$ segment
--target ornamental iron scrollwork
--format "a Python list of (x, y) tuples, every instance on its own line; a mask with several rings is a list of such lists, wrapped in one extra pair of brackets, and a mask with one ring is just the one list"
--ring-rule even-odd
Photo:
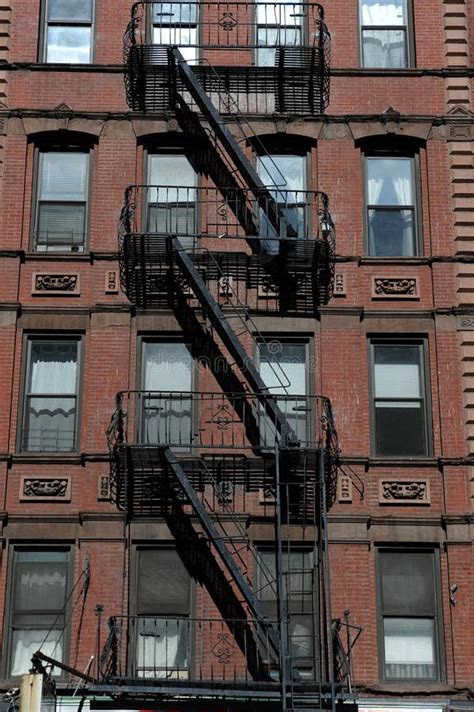
[(232, 642), (229, 633), (224, 632), (217, 634), (217, 641), (212, 648), (212, 653), (223, 665), (227, 664), (234, 654)]
[(219, 21), (219, 25), (227, 32), (231, 31), (235, 29), (239, 23), (232, 12), (224, 12), (222, 17)]

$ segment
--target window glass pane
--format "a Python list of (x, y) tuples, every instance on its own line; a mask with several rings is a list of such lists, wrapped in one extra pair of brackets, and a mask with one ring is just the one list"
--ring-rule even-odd
[(368, 200), (368, 205), (393, 206), (410, 206), (414, 205), (413, 194), (413, 161), (409, 158), (367, 158)]
[(260, 357), (260, 373), (265, 383), (274, 394), (304, 395), (306, 391), (306, 344), (294, 344), (274, 341), (259, 345)]
[(78, 342), (50, 342), (32, 341), (30, 347), (30, 375), (29, 392), (37, 394), (76, 394), (77, 365), (77, 358)]
[(264, 155), (258, 157), (257, 165), (258, 173), (264, 184), (268, 187), (276, 186), (282, 189), (282, 203), (290, 199), (285, 194), (290, 191), (301, 191), (305, 189), (305, 165), (306, 161), (305, 156), (300, 155), (276, 154)]
[(189, 621), (185, 619), (161, 618), (142, 618), (137, 621), (136, 656), (137, 673), (139, 677), (150, 678), (171, 678), (176, 677), (183, 678), (187, 677), (189, 638)]
[(374, 372), (375, 394), (376, 398), (420, 398), (422, 394), (421, 387), (420, 360), (420, 345), (375, 344), (374, 348)]
[(145, 346), (144, 390), (175, 391), (191, 391), (192, 381), (193, 360), (187, 345), (182, 343), (153, 343), (147, 342)]
[(198, 20), (198, 14), (199, 0), (195, 2), (183, 2), (175, 3), (159, 2), (153, 4), (153, 22), (160, 25), (169, 24), (178, 24), (182, 23), (197, 24)]
[[(198, 32), (197, 27), (169, 26), (155, 26), (153, 29), (153, 44), (158, 45), (177, 45), (184, 59), (189, 63), (193, 64), (197, 60), (198, 54)], [(157, 63), (162, 63), (163, 61), (158, 59)]]
[(369, 255), (383, 256), (412, 256), (416, 254), (414, 219), (414, 210), (399, 210), (378, 208), (379, 209), (368, 209), (369, 250)]
[(25, 425), (22, 448), (30, 451), (57, 452), (75, 450), (76, 398), (42, 397), (29, 397), (27, 400)]
[(257, 28), (257, 39), (256, 62), (257, 66), (275, 66), (276, 62), (276, 46), (287, 47), (301, 46), (301, 27), (287, 27), (281, 26), (277, 28), (268, 26), (264, 27), (261, 26)]
[(81, 21), (88, 22), (92, 21), (92, 0), (48, 0), (48, 21)]
[(396, 25), (405, 25), (407, 20), (406, 9), (406, 0), (361, 0), (361, 19), (363, 25), (387, 26)]
[(69, 204), (40, 203), (38, 207), (38, 223), (35, 238), (35, 246), (37, 250), (52, 251), (56, 250), (65, 251), (82, 251), (85, 243), (85, 221), (86, 205), (81, 203)]
[(174, 614), (188, 615), (190, 608), (190, 578), (177, 552), (173, 550), (144, 549), (138, 552), (137, 596), (137, 612), (141, 614), (152, 613), (161, 615)]
[(386, 664), (403, 665), (407, 664), (434, 665), (435, 661), (434, 642), (434, 623), (433, 619), (411, 618), (383, 618), (384, 634), (385, 660)]
[(363, 60), (363, 66), (366, 68), (403, 68), (408, 66), (408, 59), (406, 35), (406, 29), (395, 30), (365, 29), (362, 32)]
[(148, 203), (166, 203), (170, 201), (176, 202), (193, 203), (196, 199), (196, 174), (191, 164), (186, 156), (182, 154), (156, 154), (148, 156), (148, 178), (150, 186), (163, 186), (158, 191), (151, 189), (148, 195)]
[(257, 25), (273, 25), (282, 26), (301, 25), (305, 12), (300, 3), (296, 2), (289, 2), (286, 0), (273, 0), (272, 2), (257, 0), (256, 6), (257, 8)]
[(377, 402), (375, 410), (375, 440), (376, 454), (383, 456), (393, 456), (397, 457), (410, 456), (421, 456), (427, 454), (425, 418), (424, 408), (417, 404)]
[(66, 588), (67, 568), (67, 562), (38, 562), (16, 563), (15, 599), (14, 604), (15, 612), (28, 611), (39, 611), (60, 610), (64, 604)]
[(91, 27), (75, 27), (50, 25), (47, 30), (46, 51), (46, 62), (51, 63), (86, 64), (90, 62), (91, 35)]
[(376, 398), (421, 398), (419, 351), (419, 347), (401, 346), (384, 346), (380, 345), (374, 347), (375, 361), (374, 377)]
[(48, 152), (40, 155), (40, 187), (39, 196), (41, 201), (77, 201), (82, 202), (86, 200), (87, 184), (88, 153), (64, 152)]
[[(47, 629), (25, 630), (13, 630), (11, 638), (11, 675), (15, 676), (29, 673), (31, 666), (31, 656), (40, 649), (46, 655), (62, 662), (63, 654), (63, 642), (64, 632), (61, 630), (51, 630)], [(53, 675), (60, 675), (62, 671), (58, 668), (53, 668)]]
[(401, 615), (411, 615), (434, 614), (435, 608), (435, 602), (433, 560), (433, 554), (424, 552), (381, 552), (380, 557), (380, 565), (382, 588), (382, 605), (384, 614)]

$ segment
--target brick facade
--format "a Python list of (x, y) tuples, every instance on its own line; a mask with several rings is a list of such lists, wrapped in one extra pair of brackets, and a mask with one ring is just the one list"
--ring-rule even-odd
[[(332, 400), (349, 495), (338, 494), (329, 514), (332, 615), (340, 618), (348, 608), (353, 623), (364, 629), (354, 649), (354, 682), (360, 706), (423, 705), (434, 707), (472, 702), (474, 679), (472, 622), (474, 610), (474, 270), (474, 116), (473, 89), (474, 5), (466, 0), (412, 0), (416, 67), (399, 71), (360, 69), (357, 1), (326, 2), (326, 21), (332, 35), (331, 100), (325, 117), (263, 115), (250, 117), (254, 132), (288, 149), (302, 136), (308, 151), (311, 187), (327, 192), (337, 232), (336, 274), (345, 290), (311, 315), (253, 314), (253, 322), (263, 335), (305, 338), (312, 348), (310, 388)], [(183, 139), (171, 116), (134, 114), (127, 107), (123, 82), (122, 36), (130, 16), (129, 0), (95, 0), (94, 64), (68, 67), (38, 63), (38, 40), (41, 17), (40, 0), (0, 3), (0, 414), (0, 519), (2, 546), (0, 565), (0, 624), (4, 641), (0, 685), (4, 691), (19, 684), (8, 675), (7, 649), (13, 545), (66, 543), (73, 552), (73, 581), (90, 565), (90, 585), (85, 595), (79, 586), (69, 625), (66, 662), (82, 671), (97, 650), (97, 605), (103, 606), (101, 640), (106, 640), (108, 616), (128, 613), (133, 588), (130, 573), (135, 545), (172, 541), (171, 532), (160, 518), (130, 520), (100, 493), (99, 479), (110, 474), (106, 435), (117, 391), (140, 387), (140, 339), (183, 333), (180, 318), (171, 309), (148, 312), (134, 308), (122, 292), (115, 293), (109, 272), (118, 272), (117, 224), (127, 185), (144, 182), (144, 152)], [(404, 549), (428, 547), (439, 553), (440, 672), (437, 682), (382, 681), (376, 558), (383, 545)], [(77, 451), (68, 453), (21, 452), (19, 437), (24, 398), (27, 336), (42, 334), (81, 336), (82, 354)], [(369, 355), (370, 340), (396, 337), (425, 344), (430, 454), (419, 458), (374, 456)], [(384, 147), (415, 145), (418, 158), (421, 243), (418, 257), (368, 257), (364, 221), (363, 150), (376, 137)], [(68, 145), (81, 140), (92, 152), (87, 242), (84, 253), (37, 252), (32, 249), (32, 214), (37, 180), (35, 150), (44, 140)], [(67, 479), (69, 496), (51, 500), (24, 496), (24, 478)], [(248, 535), (258, 542), (271, 538), (271, 519), (266, 520), (256, 497), (248, 507)], [(35, 287), (37, 276), (74, 276), (74, 291), (43, 292)], [(401, 298), (396, 284), (377, 294), (374, 284), (415, 280), (410, 298)], [(215, 610), (209, 595), (196, 584), (195, 605), (210, 615)], [(199, 371), (199, 390), (214, 390), (214, 377), (204, 368)], [(421, 499), (412, 501), (403, 486), (420, 481), (425, 488)], [(384, 497), (384, 482), (401, 486), (400, 498)]]

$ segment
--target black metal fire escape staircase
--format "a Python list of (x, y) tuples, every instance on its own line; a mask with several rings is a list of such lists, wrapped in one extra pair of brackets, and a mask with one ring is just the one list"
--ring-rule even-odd
[[(192, 260), (176, 236), (171, 236), (170, 240), (176, 265), (189, 285), (233, 361), (237, 365), (250, 392), (262, 396), (261, 405), (275, 429), (275, 437), (281, 447), (297, 447), (298, 443), (275, 399), (269, 396), (267, 387), (259, 372), (245, 350)], [(212, 544), (231, 580), (241, 596), (248, 615), (252, 618), (257, 628), (256, 647), (264, 640), (272, 658), (268, 663), (275, 665), (281, 662), (281, 649), (278, 632), (268, 623), (261, 604), (252, 587), (240, 569), (226, 544), (219, 528), (212, 520), (194, 489), (182, 465), (169, 446), (161, 446), (160, 451), (168, 472), (172, 474), (174, 480), (185, 500), (191, 507), (204, 532)], [(280, 211), (272, 194), (263, 183), (255, 169), (246, 157), (194, 73), (177, 48), (170, 48), (170, 52), (178, 73), (236, 170), (245, 187), (251, 191), (277, 237), (280, 233)], [(253, 251), (262, 250), (263, 241), (248, 240)], [(201, 121), (199, 116), (193, 113), (192, 121)], [(236, 206), (236, 216), (242, 218), (240, 210)]]

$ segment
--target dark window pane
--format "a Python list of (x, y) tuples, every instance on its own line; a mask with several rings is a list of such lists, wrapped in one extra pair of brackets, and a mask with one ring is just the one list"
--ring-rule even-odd
[(413, 210), (400, 210), (377, 208), (379, 209), (369, 209), (368, 214), (369, 242), (369, 254), (379, 256), (412, 256), (416, 254)]
[(87, 22), (92, 20), (92, 0), (48, 0), (48, 21), (66, 21), (71, 22), (78, 21)]
[(384, 456), (418, 456), (425, 455), (427, 451), (425, 432), (425, 418), (424, 409), (420, 403), (412, 406), (407, 404), (382, 402), (376, 403), (375, 412), (376, 446), (376, 454)]
[(142, 614), (152, 613), (162, 615), (188, 615), (190, 608), (190, 580), (189, 575), (176, 551), (172, 550), (143, 549), (138, 552), (137, 597), (137, 613)]
[(408, 66), (407, 54), (406, 31), (403, 29), (392, 30), (374, 29), (364, 29), (362, 33), (363, 53), (363, 66), (366, 68), (403, 68)]
[(397, 615), (420, 615), (427, 614), (434, 615), (435, 610), (433, 554), (425, 552), (382, 552), (380, 556), (380, 567), (382, 579), (382, 605), (384, 614)]
[(40, 187), (39, 194), (40, 200), (58, 202), (76, 201), (80, 202), (85, 201), (87, 192), (88, 159), (89, 153), (73, 152), (56, 152), (52, 151), (40, 154)]

